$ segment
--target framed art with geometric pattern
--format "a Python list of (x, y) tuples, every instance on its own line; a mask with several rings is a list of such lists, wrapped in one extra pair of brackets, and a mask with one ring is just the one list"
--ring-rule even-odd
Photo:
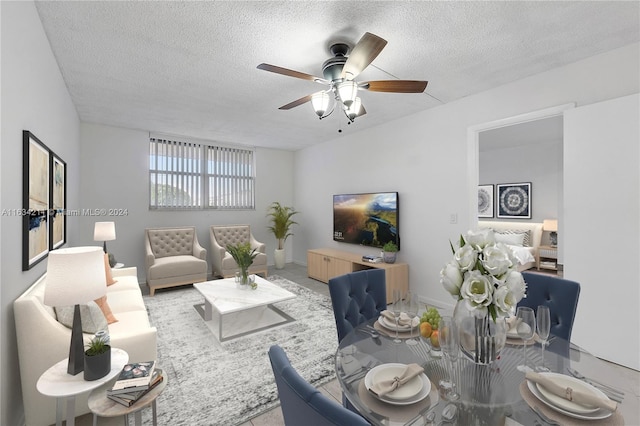
[(494, 185), (478, 185), (478, 218), (494, 218)]
[(496, 205), (498, 218), (521, 219), (531, 219), (531, 182), (521, 183), (497, 184), (497, 200)]

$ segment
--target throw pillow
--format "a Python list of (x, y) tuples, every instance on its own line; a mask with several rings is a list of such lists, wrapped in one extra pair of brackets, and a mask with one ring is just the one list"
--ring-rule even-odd
[(523, 246), (524, 238), (524, 234), (519, 234), (497, 233), (494, 234), (496, 242), (497, 242), (509, 245), (518, 246)]
[(106, 295), (96, 300), (95, 301), (95, 302), (99, 307), (106, 318), (107, 323), (110, 324), (114, 323), (118, 321), (113, 314), (109, 305), (108, 304)]
[(116, 283), (117, 281), (113, 279), (111, 268), (109, 262), (108, 255), (106, 252), (104, 255), (105, 270), (106, 278), (106, 285), (108, 286)]
[(503, 229), (499, 230), (494, 230), (495, 235), (500, 234), (504, 234), (508, 235), (513, 234), (518, 234), (516, 235), (522, 234), (523, 236), (523, 243), (520, 245), (527, 247), (531, 247), (531, 232), (528, 230), (506, 230)]
[[(80, 305), (80, 313), (82, 325), (82, 332), (87, 333), (94, 334), (98, 331), (108, 329), (107, 319), (96, 302), (91, 301), (85, 305)], [(54, 307), (57, 321), (69, 328), (72, 328), (74, 311), (74, 306), (66, 306), (62, 307)]]

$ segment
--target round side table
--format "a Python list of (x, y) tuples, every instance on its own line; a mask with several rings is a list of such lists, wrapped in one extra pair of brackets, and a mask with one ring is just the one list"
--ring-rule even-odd
[(36, 385), (37, 389), (41, 394), (57, 398), (56, 409), (56, 426), (62, 425), (62, 404), (65, 398), (67, 402), (67, 426), (73, 426), (75, 421), (75, 396), (95, 389), (117, 376), (128, 361), (129, 357), (126, 351), (116, 348), (112, 348), (111, 359), (111, 370), (105, 377), (92, 381), (85, 381), (83, 372), (73, 376), (67, 373), (68, 358), (57, 363), (44, 372), (40, 377)]
[(163, 380), (146, 394), (129, 407), (123, 405), (108, 398), (106, 394), (107, 387), (98, 388), (92, 391), (88, 400), (88, 406), (93, 414), (93, 426), (97, 426), (97, 417), (116, 417), (125, 416), (125, 425), (129, 426), (129, 415), (133, 413), (135, 420), (135, 425), (141, 426), (141, 410), (151, 405), (152, 409), (153, 425), (157, 426), (157, 413), (156, 400), (159, 395), (161, 395), (168, 382), (167, 372), (163, 372)]

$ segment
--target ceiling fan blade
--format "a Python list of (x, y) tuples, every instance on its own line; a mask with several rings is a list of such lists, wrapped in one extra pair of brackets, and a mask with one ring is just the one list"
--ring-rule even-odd
[(366, 90), (377, 92), (408, 93), (423, 93), (428, 83), (427, 81), (401, 80), (381, 80), (379, 81), (372, 81), (359, 83), (359, 88)]
[(282, 110), (288, 110), (308, 102), (312, 99), (312, 95), (308, 95), (301, 98), (290, 103), (280, 107), (279, 109)]
[(342, 71), (342, 78), (345, 79), (351, 80), (363, 71), (378, 55), (386, 45), (387, 41), (367, 31), (354, 47), (348, 57)]
[(283, 75), (297, 78), (306, 80), (313, 81), (325, 84), (330, 84), (327, 80), (308, 74), (300, 72), (273, 65), (262, 63), (257, 66), (257, 68), (263, 70)]

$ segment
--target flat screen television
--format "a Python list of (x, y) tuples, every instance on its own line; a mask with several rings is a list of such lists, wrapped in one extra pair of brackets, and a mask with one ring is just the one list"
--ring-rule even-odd
[(399, 216), (399, 198), (397, 192), (378, 192), (374, 193), (348, 194), (333, 195), (333, 241), (355, 244), (379, 248), (383, 247), (388, 242), (393, 240), (400, 249), (400, 241), (398, 228)]

